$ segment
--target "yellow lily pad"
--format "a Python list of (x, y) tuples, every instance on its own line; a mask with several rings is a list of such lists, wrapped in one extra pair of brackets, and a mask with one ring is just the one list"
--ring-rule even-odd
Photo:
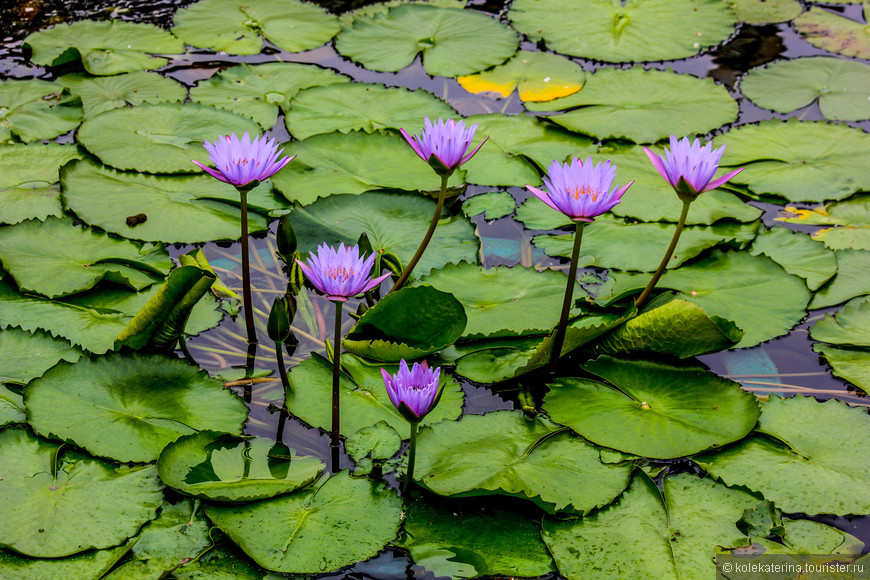
[(579, 65), (568, 59), (554, 54), (528, 51), (520, 51), (506, 63), (484, 72), (456, 78), (460, 85), (468, 91), (475, 94), (490, 92), (504, 98), (510, 96), (515, 89), (522, 101), (544, 102), (573, 94), (580, 90), (585, 82), (585, 73)]

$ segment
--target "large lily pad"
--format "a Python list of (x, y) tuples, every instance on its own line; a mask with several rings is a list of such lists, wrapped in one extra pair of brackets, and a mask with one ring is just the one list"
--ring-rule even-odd
[(566, 111), (547, 119), (572, 130), (602, 139), (623, 138), (639, 143), (653, 143), (673, 135), (703, 134), (737, 119), (738, 107), (725, 88), (709, 79), (700, 79), (694, 76), (678, 74), (672, 71), (645, 70), (639, 66), (627, 70), (607, 68), (600, 69), (590, 76), (582, 90), (570, 96), (541, 104), (529, 104), (528, 109), (535, 111)]
[[(84, 159), (64, 169), (61, 178), (64, 200), (73, 211), (88, 223), (127, 238), (168, 243), (193, 243), (206, 241), (238, 239), (241, 229), (240, 208), (221, 200), (225, 195), (238, 200), (238, 192), (231, 186), (206, 175), (164, 176), (117, 171)], [(267, 221), (259, 213), (249, 212), (248, 219), (249, 232), (267, 229)], [(269, 186), (263, 184), (248, 195), (256, 195), (257, 190)], [(105, 203), (106, 198), (112, 198), (112, 204)], [(140, 220), (127, 220), (140, 215)], [(141, 213), (147, 219), (141, 222)]]
[(30, 423), (38, 433), (73, 441), (95, 454), (123, 461), (154, 461), (164, 447), (182, 435), (209, 429), (239, 434), (247, 414), (246, 406), (220, 383), (176, 357), (134, 354), (128, 355), (115, 355), (79, 361), (75, 364), (60, 364), (29, 384), (25, 390), (25, 403), (28, 409)]
[[(867, 25), (830, 11), (820, 6), (811, 6), (808, 10), (796, 18), (794, 22), (795, 29), (811, 44), (828, 51), (849, 56), (865, 59), (870, 58), (870, 34), (867, 29)], [(868, 12), (865, 7), (864, 16), (866, 21)]]
[(395, 72), (411, 64), (418, 54), (422, 53), (423, 66), (429, 75), (452, 77), (474, 73), (502, 63), (516, 51), (519, 40), (516, 33), (484, 14), (467, 10), (420, 4), (401, 4), (390, 9), (387, 13), (376, 13), (372, 16), (360, 15), (337, 38), (335, 43), (337, 51), (372, 70)]
[(82, 117), (81, 101), (78, 97), (74, 97), (59, 83), (35, 79), (24, 81), (12, 80), (0, 81), (0, 142), (10, 142), (15, 137), (25, 142), (53, 139), (76, 128)]
[(118, 545), (137, 532), (141, 525), (154, 517), (162, 499), (161, 487), (155, 466), (117, 466), (90, 457), (70, 447), (36, 438), (24, 430), (8, 428), (0, 431), (0, 463), (3, 467), (3, 477), (0, 481), (0, 497), (5, 507), (0, 513), (0, 543), (28, 556), (47, 558), (63, 557), (93, 548), (105, 548)]
[(835, 252), (837, 263), (837, 274), (817, 291), (809, 305), (811, 309), (823, 308), (839, 304), (855, 297), (870, 294), (870, 287), (867, 283), (867, 273), (870, 269), (870, 252), (862, 250), (843, 249)]
[(792, 232), (786, 228), (775, 227), (768, 230), (763, 230), (753, 242), (750, 251), (753, 255), (764, 254), (780, 264), (788, 273), (804, 278), (809, 289), (816, 290), (837, 273), (837, 263), (835, 254), (821, 245), (813, 241), (807, 236), (798, 232)]
[(610, 62), (650, 61), (678, 59), (692, 56), (727, 39), (733, 33), (736, 18), (726, 3), (716, 0), (598, 0), (591, 2), (576, 2), (572, 0), (517, 0), (510, 6), (509, 17), (514, 27), (533, 41), (543, 39), (552, 51), (575, 56)]
[(0, 374), (0, 382), (7, 383), (27, 384), (31, 379), (38, 377), (61, 360), (69, 362), (74, 362), (79, 359), (82, 353), (65, 340), (54, 338), (42, 331), (29, 332), (16, 328), (7, 328), (0, 331), (0, 351), (4, 352), (2, 370)]
[(697, 365), (675, 366), (648, 360), (626, 360), (603, 356), (581, 366), (586, 370), (605, 379), (614, 386), (588, 379), (563, 378), (551, 383), (543, 407), (554, 421), (568, 426), (588, 440), (600, 445), (640, 456), (663, 459), (690, 455), (740, 439), (752, 430), (760, 413), (754, 396), (741, 390), (739, 384), (722, 378)]
[(45, 222), (30, 220), (0, 229), (0, 257), (6, 270), (12, 275), (21, 290), (35, 292), (51, 298), (77, 293), (91, 288), (101, 281), (111, 282), (140, 290), (162, 279), (173, 265), (163, 246), (141, 246), (125, 240), (116, 239), (95, 231), (74, 226), (72, 219), (48, 217)]
[(786, 513), (827, 514), (867, 514), (870, 510), (870, 488), (866, 485), (870, 472), (870, 464), (860, 458), (870, 442), (870, 418), (864, 409), (851, 407), (833, 399), (820, 403), (812, 398), (798, 395), (788, 399), (773, 396), (763, 405), (757, 434), (719, 452), (696, 457), (695, 461), (712, 475), (730, 486), (741, 485), (762, 494)]
[[(404, 264), (408, 263), (416, 250), (435, 209), (433, 201), (411, 194), (370, 192), (360, 195), (331, 196), (307, 207), (296, 208), (291, 215), (291, 222), (296, 232), (300, 251), (304, 256), (322, 243), (336, 246), (340, 243), (354, 245), (363, 232), (367, 233), (374, 252), (393, 252)], [(414, 271), (414, 276), (421, 276), (446, 264), (464, 261), (475, 262), (479, 243), (467, 218), (458, 216), (442, 222), (437, 228), (430, 244)]]
[(212, 500), (237, 502), (269, 498), (288, 493), (311, 483), (319, 476), (325, 466), (318, 458), (301, 456), (297, 457), (294, 451), (265, 439), (204, 431), (196, 434), (182, 436), (164, 449), (158, 462), (158, 470), (164, 483), (187, 494)]
[(803, 12), (803, 7), (798, 0), (729, 0), (729, 4), (734, 11), (739, 21), (750, 24), (762, 24), (784, 22), (792, 20)]
[(140, 71), (127, 74), (122, 74), (106, 77), (93, 77), (82, 74), (70, 74), (59, 77), (58, 82), (69, 89), (72, 94), (81, 98), (84, 110), (84, 117), (89, 118), (109, 110), (148, 103), (174, 102), (183, 101), (187, 95), (186, 88), (177, 82), (158, 73)]
[(0, 176), (0, 221), (13, 224), (29, 219), (45, 220), (49, 216), (60, 217), (63, 213), (59, 189), (59, 168), (66, 163), (81, 156), (81, 150), (71, 145), (60, 145), (55, 143), (41, 144), (0, 146), (0, 165), (5, 169)]
[(788, 113), (817, 101), (823, 116), (828, 119), (854, 121), (870, 119), (870, 101), (866, 96), (870, 91), (870, 66), (859, 62), (830, 57), (816, 56), (772, 63), (763, 68), (752, 70), (741, 79), (740, 88), (742, 93), (759, 106), (782, 113)]
[(515, 211), (516, 207), (516, 202), (511, 194), (503, 191), (497, 192), (490, 192), (473, 196), (465, 200), (462, 205), (462, 210), (465, 215), (469, 217), (483, 214), (483, 219), (488, 220), (498, 219), (509, 215)]
[(114, 109), (85, 121), (77, 133), (78, 139), (81, 144), (105, 163), (118, 169), (160, 173), (198, 172), (202, 171), (190, 161), (195, 160), (206, 165), (212, 164), (203, 145), (203, 140), (214, 141), (221, 135), (250, 133), (253, 138), (259, 133), (259, 128), (253, 121), (230, 112), (196, 104), (170, 104), (144, 104), (134, 108)]
[(843, 199), (857, 191), (870, 189), (870, 180), (865, 169), (870, 162), (870, 136), (866, 132), (843, 125), (789, 119), (785, 122), (775, 120), (763, 121), (757, 125), (746, 125), (719, 136), (714, 141), (714, 146), (727, 145), (721, 165), (728, 168), (744, 167), (743, 171), (732, 179), (733, 183), (746, 184), (755, 195), (779, 197), (791, 201), (814, 202)]
[(403, 536), (397, 545), (408, 550), (414, 563), (439, 577), (462, 578), (475, 578), (481, 576), (540, 576), (553, 571), (553, 562), (540, 537), (539, 516), (501, 507), (501, 500), (482, 503), (480, 498), (465, 500), (453, 499), (442, 501), (426, 498), (426, 500), (409, 502), (406, 508)]
[(330, 571), (371, 557), (396, 536), (400, 524), (402, 507), (401, 501), (393, 492), (383, 489), (381, 485), (366, 478), (354, 479), (345, 471), (331, 477), (321, 485), (279, 498), (235, 507), (208, 506), (206, 510), (208, 517), (252, 558), (260, 565), (277, 572), (314, 574)]
[(462, 76), (456, 79), (464, 89), (472, 93), (493, 93), (502, 98), (508, 97), (516, 90), (520, 99), (525, 102), (540, 102), (553, 100), (575, 93), (585, 85), (586, 74), (578, 64), (561, 56), (543, 52), (520, 51), (507, 62), (490, 70), (472, 75)]
[(328, 42), (339, 30), (337, 19), (315, 4), (296, 0), (202, 0), (178, 11), (175, 17), (172, 32), (189, 45), (240, 55), (259, 54), (263, 46), (263, 37), (278, 47), (289, 52), (299, 52), (316, 48)]
[(300, 90), (316, 86), (321, 86), (351, 82), (348, 77), (338, 74), (331, 70), (308, 64), (279, 62), (281, 63), (250, 64), (242, 63), (219, 72), (190, 90), (191, 101), (227, 110), (253, 119), (265, 130), (276, 126), (279, 110), (289, 111), (290, 102)]
[[(341, 433), (349, 435), (383, 420), (404, 437), (408, 434), (408, 423), (392, 404), (386, 391), (380, 369), (383, 368), (392, 374), (397, 373), (398, 365), (384, 364), (372, 367), (353, 355), (343, 354), (341, 363), (348, 372), (342, 372), (340, 379)], [(289, 374), (290, 386), (286, 396), (286, 406), (291, 413), (312, 426), (329, 429), (331, 425), (332, 363), (316, 354), (292, 369)], [(425, 417), (421, 424), (426, 425), (448, 419), (455, 419), (461, 414), (464, 394), (459, 384), (443, 372), (441, 378), (444, 391), (438, 405)]]
[[(272, 178), (274, 185), (288, 201), (306, 205), (320, 198), (335, 194), (356, 194), (378, 189), (395, 189), (415, 191), (435, 190), (439, 187), (440, 179), (427, 164), (420, 159), (402, 137), (397, 134), (353, 132), (346, 135), (339, 133), (316, 135), (307, 139), (286, 144), (285, 153), (299, 157)], [(462, 186), (465, 171), (454, 172), (448, 183), (452, 187)]]
[(425, 115), (432, 119), (458, 117), (458, 113), (448, 104), (423, 90), (410, 91), (402, 87), (387, 87), (377, 84), (355, 83), (308, 88), (299, 92), (286, 109), (285, 120), (288, 131), (297, 139), (305, 139), (313, 135), (338, 131), (344, 133), (360, 130), (370, 133), (386, 128), (397, 129), (402, 128), (413, 134), (420, 129)]
[(99, 21), (83, 20), (69, 24), (62, 24), (49, 29), (36, 32), (27, 37), (23, 43), (32, 51), (30, 58), (35, 64), (57, 66), (80, 62), (88, 73), (95, 75), (115, 75), (121, 73), (157, 69), (167, 64), (168, 59), (152, 55), (159, 54), (178, 54), (184, 51), (184, 45), (171, 34), (154, 25), (115, 20)]
[(829, 248), (833, 250), (853, 249), (860, 250), (870, 250), (870, 196), (858, 194), (842, 202), (836, 202), (809, 209), (786, 207), (786, 217), (778, 217), (777, 220), (802, 225), (824, 225), (829, 227), (812, 232), (813, 240), (821, 241)]
[(600, 462), (598, 449), (542, 417), (528, 419), (520, 411), (496, 411), (482, 415), (466, 415), (458, 422), (443, 422), (420, 432), (415, 477), (420, 484), (440, 495), (455, 497), (506, 495), (528, 499), (550, 513), (565, 511), (581, 514), (609, 503), (627, 487), (633, 464), (604, 464)]

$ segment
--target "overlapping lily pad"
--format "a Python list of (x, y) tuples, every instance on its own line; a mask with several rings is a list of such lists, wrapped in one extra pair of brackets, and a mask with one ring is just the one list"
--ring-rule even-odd
[(727, 145), (721, 164), (728, 168), (744, 167), (743, 171), (732, 179), (733, 183), (746, 184), (755, 195), (772, 196), (794, 202), (815, 202), (844, 199), (855, 192), (870, 189), (870, 180), (865, 169), (870, 162), (870, 135), (861, 130), (840, 125), (791, 119), (785, 122), (775, 120), (763, 121), (757, 125), (744, 125), (714, 139), (715, 146)]
[(360, 130), (370, 133), (386, 128), (395, 129), (402, 128), (412, 134), (416, 133), (422, 128), (424, 117), (428, 116), (432, 120), (454, 118), (460, 116), (450, 105), (423, 90), (410, 91), (401, 87), (388, 87), (378, 84), (356, 83), (345, 83), (322, 87), (313, 87), (300, 91), (286, 108), (285, 121), (288, 131), (298, 139), (305, 139), (313, 135), (338, 131), (344, 133)]
[(824, 344), (813, 344), (813, 350), (821, 354), (825, 361), (831, 367), (833, 375), (841, 378), (851, 383), (870, 395), (870, 352), (863, 350), (846, 349)]
[(63, 557), (93, 548), (105, 548), (118, 545), (137, 532), (141, 525), (154, 517), (162, 499), (161, 487), (155, 466), (118, 466), (92, 458), (74, 448), (36, 438), (24, 430), (8, 428), (0, 431), (0, 460), (4, 473), (0, 486), (0, 497), (5, 507), (0, 514), (0, 543), (28, 556), (47, 558)]
[(870, 250), (870, 195), (856, 195), (844, 201), (832, 203), (810, 209), (787, 207), (785, 211), (785, 217), (776, 218), (777, 220), (802, 225), (823, 225), (830, 226), (812, 233), (812, 239), (824, 242), (825, 246), (833, 250), (855, 249), (860, 250)]
[(837, 263), (837, 274), (815, 293), (809, 305), (811, 309), (823, 308), (839, 304), (855, 297), (870, 294), (870, 288), (867, 284), (867, 273), (870, 269), (870, 252), (862, 250), (843, 249), (835, 252)]
[(315, 574), (333, 570), (373, 556), (397, 535), (401, 520), (402, 502), (393, 492), (366, 478), (354, 479), (346, 472), (339, 472), (321, 485), (275, 499), (231, 507), (210, 506), (205, 509), (208, 517), (255, 561), (268, 569), (284, 573)]
[(154, 461), (164, 447), (182, 435), (210, 429), (239, 434), (247, 414), (246, 406), (231, 392), (222, 388), (222, 384), (177, 358), (157, 355), (116, 355), (79, 361), (75, 364), (60, 364), (29, 384), (25, 390), (25, 403), (28, 409), (30, 424), (38, 433), (75, 442), (94, 454), (122, 461)]
[(316, 48), (328, 42), (339, 30), (337, 19), (315, 4), (295, 0), (201, 0), (176, 12), (172, 32), (186, 43), (198, 47), (240, 55), (258, 54), (263, 48), (263, 37), (278, 47), (289, 52), (299, 52)]
[(837, 262), (835, 254), (821, 245), (813, 241), (806, 235), (780, 227), (775, 227), (768, 230), (763, 230), (753, 242), (750, 251), (753, 255), (764, 254), (780, 264), (788, 273), (804, 278), (810, 290), (816, 290), (837, 273)]
[(3, 426), (14, 423), (24, 423), (26, 419), (25, 409), (22, 395), (0, 383), (0, 426)]
[(851, 382), (866, 392), (870, 391), (870, 330), (870, 297), (859, 297), (850, 301), (832, 317), (827, 316), (810, 328), (810, 337), (816, 340), (828, 343), (835, 346), (814, 344), (814, 350), (820, 353), (832, 368), (833, 374)]
[(697, 365), (675, 366), (649, 360), (632, 361), (604, 356), (581, 366), (586, 370), (605, 379), (615, 387), (594, 380), (575, 378), (561, 378), (550, 384), (543, 407), (554, 421), (568, 426), (588, 440), (600, 445), (640, 456), (665, 459), (689, 455), (726, 444), (744, 437), (755, 426), (759, 411), (754, 396), (741, 390), (738, 384), (720, 377)]
[(42, 331), (29, 332), (16, 328), (7, 328), (0, 331), (0, 351), (4, 352), (2, 372), (0, 370), (0, 382), (5, 383), (27, 384), (31, 379), (38, 377), (62, 359), (72, 363), (79, 359), (82, 353), (65, 340), (54, 338)]
[(173, 265), (163, 246), (141, 246), (125, 240), (119, 240), (95, 231), (74, 226), (71, 219), (48, 217), (45, 222), (30, 220), (0, 229), (0, 260), (22, 290), (35, 292), (51, 298), (68, 295), (90, 289), (102, 281), (111, 282), (140, 290), (161, 280)]
[(507, 62), (490, 70), (472, 75), (462, 76), (456, 79), (464, 89), (472, 93), (493, 93), (503, 98), (508, 97), (516, 90), (520, 99), (525, 102), (540, 102), (553, 100), (575, 93), (584, 86), (586, 74), (578, 64), (561, 56), (543, 52), (520, 51)]
[(103, 77), (93, 77), (81, 74), (68, 74), (59, 78), (58, 82), (69, 89), (71, 93), (81, 99), (84, 110), (84, 117), (89, 118), (109, 110), (148, 103), (174, 102), (183, 101), (187, 95), (186, 89), (176, 81), (156, 73), (138, 71), (132, 73)]
[(369, 16), (364, 14), (354, 18), (352, 24), (337, 37), (335, 44), (337, 51), (372, 70), (393, 72), (404, 68), (412, 63), (418, 54), (422, 53), (423, 67), (429, 75), (451, 77), (471, 74), (502, 63), (515, 53), (519, 40), (516, 33), (484, 14), (467, 10), (414, 3), (393, 6), (387, 13), (379, 12)]
[[(870, 464), (860, 459), (870, 440), (870, 419), (864, 409), (851, 407), (833, 399), (820, 403), (813, 398), (797, 395), (789, 400), (773, 396), (763, 405), (757, 433), (719, 452), (696, 457), (695, 461), (712, 475), (730, 486), (741, 485), (762, 494), (786, 513), (806, 513), (865, 514), (870, 512), (870, 491), (866, 484), (870, 471)], [(834, 488), (839, 493), (829, 493)]]
[[(812, 6), (807, 11), (796, 18), (794, 22), (795, 29), (810, 43), (827, 51), (864, 59), (870, 58), (870, 33), (867, 29), (867, 25), (830, 11), (820, 6)], [(865, 7), (864, 15), (866, 23), (868, 13)]]
[(117, 19), (102, 21), (84, 20), (68, 24), (62, 24), (49, 29), (36, 32), (27, 37), (23, 43), (32, 51), (30, 60), (39, 65), (59, 66), (80, 62), (87, 72), (94, 75), (115, 75), (121, 73), (157, 69), (167, 64), (168, 60), (155, 54), (178, 54), (184, 51), (184, 45), (170, 33), (154, 25), (129, 22)]
[(252, 118), (264, 129), (269, 129), (275, 126), (280, 109), (288, 112), (290, 102), (300, 90), (316, 86), (322, 86), (350, 82), (350, 78), (312, 64), (281, 63), (250, 64), (242, 63), (219, 72), (190, 90), (191, 101), (227, 110)]
[(5, 168), (0, 177), (0, 221), (13, 224), (29, 219), (45, 220), (49, 216), (61, 216), (63, 212), (58, 184), (58, 170), (64, 164), (81, 156), (81, 150), (74, 146), (49, 143), (50, 144), (12, 145), (0, 147), (0, 164)]
[(269, 498), (288, 493), (311, 483), (319, 476), (325, 465), (315, 457), (296, 456), (295, 452), (273, 441), (255, 437), (244, 437), (207, 431), (195, 434), (184, 435), (164, 449), (158, 462), (158, 469), (161, 478), (166, 484), (187, 494), (212, 500), (236, 502)]
[(256, 137), (260, 129), (253, 121), (230, 112), (196, 104), (144, 104), (137, 107), (112, 110), (85, 121), (80, 128), (77, 134), (80, 143), (103, 162), (118, 169), (160, 173), (189, 173), (202, 171), (192, 163), (191, 159), (207, 165), (212, 165), (207, 152), (203, 146), (203, 140), (214, 141), (221, 135), (236, 134), (240, 137), (245, 131)]
[(462, 210), (465, 215), (469, 217), (482, 214), (485, 220), (492, 220), (504, 217), (514, 212), (516, 208), (516, 202), (511, 194), (506, 192), (490, 192), (474, 196), (465, 200), (462, 206)]
[(736, 20), (734, 14), (726, 3), (718, 0), (631, 0), (627, 1), (613, 0), (578, 3), (571, 0), (519, 0), (512, 3), (508, 16), (514, 27), (533, 41), (544, 40), (549, 48), (558, 53), (610, 62), (651, 61), (685, 58), (692, 56), (727, 39), (733, 33)]
[(443, 422), (420, 432), (415, 477), (420, 484), (441, 495), (455, 497), (506, 495), (528, 499), (550, 513), (565, 511), (582, 514), (611, 502), (628, 484), (633, 464), (604, 464), (600, 462), (598, 449), (544, 418), (528, 419), (519, 411), (497, 411), (482, 415), (466, 415), (458, 422)]
[(56, 578), (101, 578), (130, 550), (130, 545), (124, 544), (113, 548), (86, 552), (81, 554), (64, 558), (40, 559), (24, 557), (7, 550), (0, 550), (0, 575), (21, 580), (52, 580)]
[(529, 104), (528, 109), (535, 111), (566, 111), (547, 119), (572, 130), (602, 139), (623, 138), (639, 143), (654, 143), (673, 134), (680, 136), (705, 133), (737, 119), (738, 107), (725, 88), (709, 79), (700, 79), (691, 75), (678, 74), (672, 71), (645, 70), (639, 66), (627, 70), (603, 68), (590, 75), (582, 90), (566, 97), (545, 103)]
[(34, 79), (25, 81), (11, 80), (0, 81), (0, 142), (11, 142), (14, 136), (24, 142), (53, 139), (77, 127), (82, 117), (81, 99), (73, 96), (59, 83)]
[(734, 11), (739, 21), (751, 24), (765, 24), (789, 21), (800, 15), (803, 10), (801, 3), (797, 0), (729, 0), (730, 5)]

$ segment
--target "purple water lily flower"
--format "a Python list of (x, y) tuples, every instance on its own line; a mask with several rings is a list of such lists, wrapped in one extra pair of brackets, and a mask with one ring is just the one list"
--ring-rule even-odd
[(433, 409), (439, 398), (439, 382), (441, 369), (430, 369), (425, 361), (421, 363), (415, 363), (410, 370), (405, 360), (401, 360), (398, 371), (394, 377), (382, 368), (381, 372), (384, 380), (386, 390), (392, 402), (407, 420), (413, 423), (419, 422)]
[(718, 169), (719, 162), (725, 149), (724, 145), (714, 150), (711, 142), (702, 147), (699, 140), (689, 141), (688, 137), (679, 140), (671, 134), (670, 141), (670, 149), (666, 149), (664, 155), (657, 155), (644, 146), (644, 149), (655, 168), (674, 189), (683, 202), (692, 202), (702, 193), (717, 188), (738, 174), (743, 168), (735, 170), (716, 180), (711, 180)]
[(217, 169), (212, 169), (194, 160), (192, 162), (220, 181), (239, 187), (255, 181), (263, 181), (276, 173), (296, 156), (277, 159), (284, 149), (278, 150), (278, 143), (264, 135), (252, 141), (249, 135), (246, 131), (240, 139), (234, 134), (219, 137), (213, 144), (204, 140), (204, 145)]
[(471, 143), (478, 126), (477, 124), (465, 128), (464, 121), (446, 120), (440, 119), (433, 124), (427, 116), (424, 120), (424, 127), (418, 135), (413, 136), (403, 129), (399, 129), (401, 133), (420, 158), (430, 164), (439, 175), (448, 176), (473, 156), (488, 138), (484, 139), (476, 148), (468, 152)]
[(570, 163), (562, 164), (554, 160), (548, 169), (548, 176), (544, 178), (544, 184), (550, 193), (529, 185), (525, 185), (531, 192), (549, 206), (576, 221), (590, 222), (596, 217), (608, 211), (620, 202), (622, 196), (634, 181), (623, 186), (610, 189), (615, 176), (616, 166), (612, 166), (609, 160), (598, 164), (593, 164), (590, 157), (584, 163), (575, 158)]
[(306, 276), (316, 288), (331, 300), (343, 302), (352, 297), (372, 289), (391, 274), (389, 273), (373, 278), (369, 275), (376, 256), (372, 254), (365, 258), (360, 255), (358, 246), (346, 246), (340, 244), (337, 250), (325, 244), (318, 247), (317, 252), (311, 252), (307, 265), (299, 260), (295, 260)]

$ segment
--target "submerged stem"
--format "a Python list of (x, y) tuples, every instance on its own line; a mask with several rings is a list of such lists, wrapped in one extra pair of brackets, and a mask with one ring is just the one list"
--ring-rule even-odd
[(576, 230), (570, 263), (567, 283), (559, 322), (551, 351), (550, 364), (550, 371), (554, 373), (563, 345), (566, 332), (567, 322), (573, 296), (574, 285), (576, 281), (576, 275), (578, 267), (579, 255), (584, 227), (586, 222), (580, 221), (576, 221)]
[(406, 476), (402, 491), (403, 495), (406, 495), (410, 488), (411, 483), (413, 479), (414, 465), (415, 463), (417, 435), (419, 426), (419, 422), (410, 422), (411, 429), (410, 434), (408, 465)]
[(664, 272), (671, 257), (676, 247), (686, 220), (691, 202), (684, 200), (681, 214), (671, 241), (669, 246), (657, 270), (639, 298), (635, 302), (636, 309), (639, 311), (646, 301)]
[(254, 323), (251, 293), (248, 235), (248, 225), (247, 190), (238, 187), (241, 200), (241, 213), (242, 277), (244, 312), (248, 342), (249, 344), (258, 342)]
[(404, 284), (423, 254), (431, 239), (437, 226), (445, 202), (446, 196), (447, 183), (449, 176), (441, 176), (441, 186), (437, 205), (432, 220), (426, 233), (421, 243), (416, 252), (389, 293), (391, 293), (401, 288)]
[(330, 445), (336, 448), (340, 445), (339, 435), (340, 415), (340, 410), (339, 387), (340, 382), (341, 328), (341, 318), (343, 303), (342, 301), (335, 301), (335, 320), (333, 362), (332, 404), (332, 429)]

